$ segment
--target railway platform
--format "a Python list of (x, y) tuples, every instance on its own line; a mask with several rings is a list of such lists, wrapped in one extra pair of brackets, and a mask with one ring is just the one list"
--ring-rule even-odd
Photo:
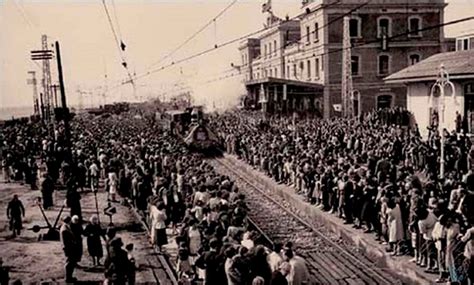
[(340, 219), (335, 216), (321, 210), (305, 201), (303, 197), (295, 193), (294, 189), (286, 185), (279, 184), (274, 181), (261, 172), (257, 171), (233, 155), (224, 154), (224, 158), (228, 164), (251, 180), (255, 181), (269, 189), (282, 198), (286, 200), (291, 207), (299, 210), (298, 215), (303, 217), (308, 220), (312, 220), (322, 225), (341, 238), (354, 244), (363, 254), (382, 267), (394, 272), (402, 279), (403, 283), (410, 284), (433, 284), (437, 276), (435, 275), (426, 273), (409, 261), (411, 256), (393, 256), (386, 252), (386, 246), (379, 243), (372, 234), (365, 233), (352, 227), (352, 225), (347, 225)]

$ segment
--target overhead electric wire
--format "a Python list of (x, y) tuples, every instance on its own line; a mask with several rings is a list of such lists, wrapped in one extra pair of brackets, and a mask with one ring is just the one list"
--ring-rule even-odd
[[(267, 27), (261, 29), (242, 36), (228, 41), (219, 45), (217, 43), (214, 47), (200, 52), (173, 62), (167, 65), (162, 66), (143, 73), (140, 75), (134, 77), (135, 80), (137, 80), (148, 76), (152, 74), (163, 70), (178, 64), (188, 61), (206, 54), (211, 52), (215, 50), (229, 45), (234, 43), (248, 38), (258, 34), (271, 28)], [(321, 9), (330, 7), (330, 6), (338, 4), (342, 0), (337, 0), (335, 1), (317, 8), (309, 13), (305, 12), (297, 15), (287, 20), (293, 20), (302, 16), (310, 14), (315, 12)], [(128, 82), (123, 82), (111, 88), (115, 89)]]
[[(418, 30), (401, 33), (391, 37), (388, 38), (390, 39), (394, 39), (415, 33), (426, 31), (450, 25), (452, 25), (471, 20), (474, 20), (474, 16), (470, 17), (468, 17), (456, 20), (451, 21), (446, 23), (435, 25), (423, 28)], [(352, 49), (356, 48), (375, 43), (380, 43), (381, 39), (371, 41), (347, 48), (348, 49)], [(320, 56), (343, 51), (346, 48), (341, 48), (339, 49), (333, 50), (317, 55)], [(299, 61), (314, 57), (314, 55), (310, 55), (312, 56), (302, 57), (304, 58), (298, 58), (298, 62)], [(373, 74), (378, 74), (378, 71), (368, 73), (364, 71), (362, 75)], [(275, 60), (280, 60), (278, 59), (272, 59), (272, 61)], [(217, 81), (215, 80), (211, 80), (211, 82)], [(402, 41), (396, 41), (399, 42), (404, 42)], [(372, 62), (375, 63), (375, 61)], [(223, 77), (226, 78), (228, 77)]]
[[(190, 60), (208, 53), (216, 49), (233, 43), (249, 37), (256, 34), (261, 33), (269, 28), (265, 28), (249, 34), (226, 42), (216, 47), (202, 51), (198, 53), (179, 60), (168, 65), (162, 66), (135, 77), (135, 80), (140, 79), (154, 73), (158, 72), (176, 65)], [(442, 27), (460, 23), (465, 21), (474, 20), (474, 17), (467, 17), (464, 18), (437, 25), (431, 26), (413, 31), (404, 32), (394, 36), (388, 38), (388, 40), (419, 32), (425, 31)], [(369, 44), (376, 43), (380, 43), (380, 39), (376, 39), (378, 40), (366, 42), (358, 45), (347, 48), (342, 48), (335, 50), (330, 51), (323, 53), (317, 55), (319, 56), (343, 51), (346, 49), (352, 49), (364, 46)], [(302, 60), (314, 57), (314, 55), (302, 58), (298, 58), (298, 60)], [(117, 88), (124, 84), (124, 83), (117, 85), (112, 88)]]
[[(420, 29), (413, 31), (404, 32), (390, 37), (387, 37), (387, 41), (390, 48), (390, 42), (394, 43), (401, 42), (405, 42), (405, 40), (391, 41), (391, 40), (395, 39), (412, 34), (425, 31), (432, 30), (438, 28), (442, 28), (442, 27), (456, 24), (467, 21), (474, 20), (474, 16), (470, 16), (472, 17), (468, 17), (455, 20), (446, 23), (430, 26)], [(377, 39), (371, 41), (365, 42), (358, 44), (352, 45), (348, 48), (339, 48), (325, 52), (311, 55), (303, 57), (299, 57), (294, 60), (289, 61), (291, 62), (297, 62), (317, 56), (322, 56), (330, 54), (342, 52), (346, 49), (354, 49), (377, 43), (379, 44), (383, 39)], [(275, 61), (281, 62), (281, 58), (277, 58), (279, 57), (264, 61), (267, 63), (270, 62), (277, 62)], [(322, 46), (317, 46), (304, 51), (309, 52), (319, 48)], [(271, 64), (269, 67), (275, 67), (280, 66)]]
[(118, 19), (116, 6), (115, 4), (115, 0), (111, 0), (111, 1), (113, 8), (114, 16), (117, 27), (118, 34), (121, 41), (122, 41), (122, 35), (120, 27), (120, 24)]
[(181, 44), (178, 46), (168, 54), (159, 60), (151, 64), (147, 69), (151, 68), (161, 63), (170, 57), (187, 44), (203, 31), (212, 24), (214, 23), (215, 25), (216, 20), (220, 17), (235, 4), (238, 0), (233, 0), (232, 2), (221, 11), (214, 17), (198, 30), (189, 37)]
[(126, 70), (129, 80), (125, 83), (130, 83), (133, 87), (134, 91), (135, 90), (135, 86), (133, 78), (128, 68), (126, 60), (122, 52), (123, 52), (122, 48), (113, 24), (109, 11), (106, 4), (105, 0), (102, 0), (102, 3), (107, 16), (108, 21), (114, 37), (116, 42), (120, 57), (122, 61), (122, 64)]

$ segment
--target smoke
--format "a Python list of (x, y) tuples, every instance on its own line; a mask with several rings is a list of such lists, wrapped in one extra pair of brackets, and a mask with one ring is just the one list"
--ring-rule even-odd
[(213, 111), (222, 112), (231, 109), (239, 105), (241, 98), (246, 94), (246, 90), (242, 81), (242, 75), (238, 75), (208, 83), (198, 82), (189, 82), (193, 101), (197, 105), (204, 105), (207, 112), (215, 112)]

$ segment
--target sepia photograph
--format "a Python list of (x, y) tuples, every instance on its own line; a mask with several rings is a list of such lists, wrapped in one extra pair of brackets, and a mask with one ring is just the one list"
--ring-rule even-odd
[(0, 285), (47, 285), (70, 284), (125, 285), (145, 284), (168, 285), (474, 285), (474, 0), (0, 0)]

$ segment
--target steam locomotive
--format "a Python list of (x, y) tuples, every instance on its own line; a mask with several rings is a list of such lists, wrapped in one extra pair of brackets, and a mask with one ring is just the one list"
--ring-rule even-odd
[(217, 136), (207, 127), (205, 115), (202, 106), (195, 106), (180, 110), (167, 111), (164, 115), (168, 130), (171, 134), (180, 137), (188, 147), (190, 149), (196, 151), (201, 151), (205, 152), (209, 151), (213, 151), (217, 149), (219, 140)]

